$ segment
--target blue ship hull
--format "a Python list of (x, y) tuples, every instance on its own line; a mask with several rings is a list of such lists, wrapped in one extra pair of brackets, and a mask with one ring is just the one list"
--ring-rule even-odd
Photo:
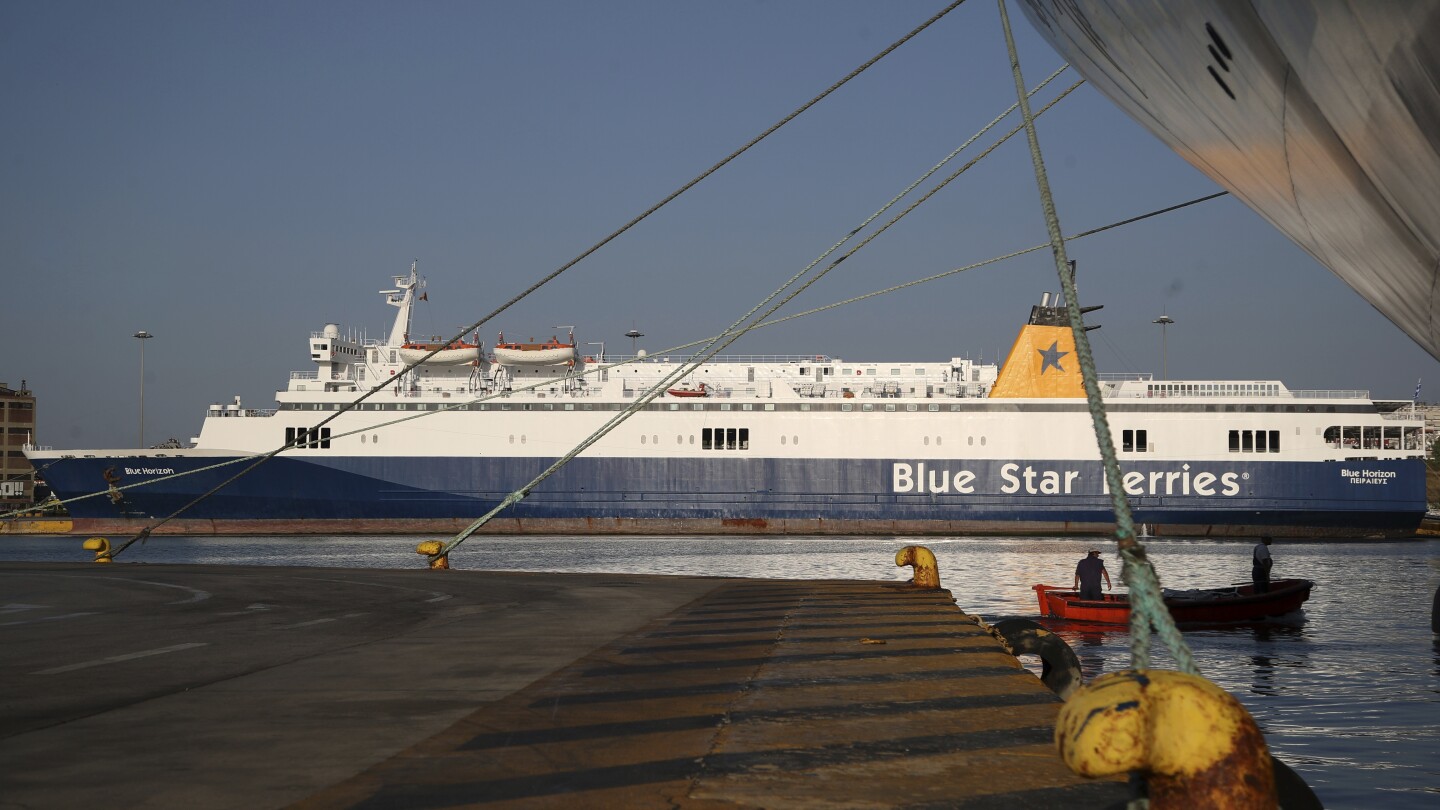
[[(1105, 533), (1114, 525), (1099, 461), (581, 458), (574, 460), (485, 527), (488, 533), (707, 533), (818, 534)], [(182, 534), (422, 533), (451, 531), (481, 516), (548, 466), (550, 458), (281, 457), (262, 463), (164, 525), (162, 532)], [(1424, 462), (1419, 459), (1330, 462), (1139, 462), (1126, 465), (1126, 486), (1137, 524), (1146, 523), (1155, 534), (1213, 536), (1259, 534), (1332, 537), (1411, 536), (1426, 511)], [(133, 458), (66, 458), (47, 466), (44, 475), (56, 494), (66, 499), (103, 489), (109, 475), (121, 497), (103, 494), (69, 504), (77, 533), (131, 530), (167, 517), (253, 464), (249, 460), (176, 477), (228, 459), (150, 456)]]

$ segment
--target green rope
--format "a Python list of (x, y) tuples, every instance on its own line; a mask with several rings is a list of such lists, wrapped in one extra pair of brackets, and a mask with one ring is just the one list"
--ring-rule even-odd
[[(474, 331), (624, 233), (735, 159), (853, 79), (963, 3), (965, 0), (955, 0), (930, 18), (853, 70), (848, 74), (715, 164), (612, 232), (566, 263), (542, 278), (470, 326), (460, 330), (454, 337), (406, 366), (400, 373), (386, 379), (317, 424), (316, 431), (399, 379), (406, 373), (435, 356), (449, 344), (463, 339), (466, 334)], [(118, 549), (116, 553), (145, 538), (152, 531), (222, 489), (260, 464), (288, 449), (288, 444), (261, 456), (256, 463), (198, 497), (158, 523), (147, 527)]]
[(1017, 95), (1019, 99), (1046, 225), (1082, 372), (1083, 382), (1116, 518), (1117, 541), (1124, 564), (1122, 579), (1130, 588), (1132, 664), (1136, 669), (1148, 668), (1150, 629), (1154, 628), (1170, 649), (1180, 671), (1198, 675), (1191, 653), (1164, 604), (1157, 576), (1135, 536), (1132, 515), (1123, 487), (1119, 465), (1099, 386), (1093, 357), (1079, 307), (1077, 294), (1046, 173), (1034, 122), (1025, 93), (1019, 59), (1010, 25), (1005, 0), (997, 0)]
[[(938, 281), (956, 274), (993, 264), (1043, 249), (1050, 244), (1044, 241), (1042, 245), (1035, 245), (999, 256), (986, 259), (936, 274), (884, 288), (843, 300), (806, 310), (777, 319), (761, 321), (751, 328), (759, 329), (797, 319), (837, 308), (848, 306), (872, 298), (892, 293), (922, 284), (927, 284), (931, 281)], [(337, 440), (366, 432), (380, 430), (417, 419), (422, 419), (446, 411), (456, 411), (481, 402), (487, 402), (500, 397), (503, 393), (498, 392), (485, 396), (478, 396), (467, 401), (445, 406), (437, 411), (421, 411), (416, 414), (411, 414), (384, 422), (379, 422), (349, 431), (334, 435), (333, 440)], [(1180, 203), (1127, 219), (1118, 222), (1114, 222), (1084, 231), (1066, 237), (1066, 242), (1072, 242), (1082, 238), (1137, 222), (1190, 206), (1227, 195), (1228, 192), (1220, 192)], [(202, 467), (198, 467), (168, 476), (158, 477), (114, 488), (118, 491), (125, 491), (145, 487), (168, 480), (179, 479), (219, 468), (231, 466), (266, 457), (272, 454), (258, 453), (222, 461)], [(712, 341), (714, 336), (688, 343), (683, 343), (660, 350), (660, 355), (670, 355)], [(588, 368), (578, 376), (586, 376), (638, 362), (638, 356), (634, 359), (624, 360), (620, 362)], [(84, 494), (55, 502), (61, 506), (108, 495), (110, 490), (99, 490), (88, 494)], [(530, 391), (532, 389), (550, 385), (550, 380), (544, 379), (513, 390), (511, 393)], [(22, 515), (28, 509), (15, 509), (0, 515), (0, 519), (8, 519)]]
[[(738, 319), (721, 334), (712, 338), (702, 350), (664, 376), (641, 396), (529, 482), (513, 492), (488, 512), (475, 520), (431, 556), (432, 560), (448, 554), (503, 510), (525, 498), (533, 489), (663, 393), (669, 385), (687, 375), (763, 322), (767, 318), (891, 227), (1020, 130), (1017, 126), (964, 166), (949, 175), (928, 192), (784, 297), (752, 321), (754, 315), (813, 270), (819, 264), (905, 196), (963, 149), (957, 149), (879, 209)], [(1044, 107), (1041, 112), (1051, 108), (1078, 86), (1077, 82)], [(1003, 118), (1003, 113), (984, 127), (978, 134), (965, 142), (967, 146)], [(1058, 74), (1058, 70), (1032, 92), (1036, 92)]]

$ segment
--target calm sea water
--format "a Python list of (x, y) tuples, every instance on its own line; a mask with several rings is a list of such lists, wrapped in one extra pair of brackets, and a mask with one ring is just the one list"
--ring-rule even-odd
[[(1303, 577), (1318, 583), (1303, 613), (1264, 624), (1185, 632), (1202, 674), (1238, 697), (1259, 722), (1273, 751), (1307, 781), (1328, 808), (1432, 808), (1440, 806), (1440, 637), (1430, 631), (1431, 601), (1440, 582), (1440, 540), (1393, 543), (1275, 542), (1274, 578)], [(1069, 585), (1075, 564), (1091, 544), (1103, 548), (1114, 584), (1123, 591), (1114, 545), (1059, 538), (814, 538), (754, 539), (702, 538), (472, 538), (452, 555), (452, 567), (466, 569), (663, 574), (783, 578), (908, 579), (909, 570), (893, 566), (894, 551), (912, 542), (928, 546), (937, 554), (942, 580), (963, 610), (990, 620), (1012, 616), (1037, 617), (1033, 583)], [(128, 550), (119, 562), (417, 568), (424, 564), (413, 548), (421, 538), (156, 538)], [(1145, 544), (1166, 588), (1207, 587), (1249, 581), (1251, 542), (1148, 540)], [(1048, 622), (1077, 652), (1087, 680), (1129, 666), (1128, 632)], [(0, 561), (89, 560), (76, 539), (0, 537)], [(1154, 667), (1173, 667), (1172, 660), (1158, 643), (1151, 656)]]

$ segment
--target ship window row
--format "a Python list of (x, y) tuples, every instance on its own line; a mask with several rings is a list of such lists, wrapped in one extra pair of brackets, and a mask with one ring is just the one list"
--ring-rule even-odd
[(1148, 443), (1148, 430), (1132, 430), (1128, 429), (1122, 431), (1122, 452), (1150, 452), (1154, 446)]
[(331, 445), (331, 429), (327, 427), (322, 428), (292, 427), (286, 427), (285, 445), (300, 448), (328, 449)]
[(1325, 429), (1323, 436), (1324, 440), (1329, 447), (1335, 449), (1345, 448), (1358, 449), (1423, 449), (1424, 439), (1421, 428), (1396, 425), (1376, 426), (1331, 426)]
[[(916, 412), (981, 413), (995, 411), (1041, 413), (1065, 413), (1086, 411), (1085, 403), (1017, 403), (973, 398), (964, 403), (906, 402), (895, 403), (873, 402), (850, 398), (835, 402), (722, 402), (686, 403), (658, 402), (647, 404), (641, 411), (744, 411), (755, 410), (793, 412)], [(466, 402), (366, 401), (353, 406), (351, 410), (362, 411), (619, 411), (628, 407), (624, 402), (592, 402), (577, 398), (573, 401), (525, 401), (489, 400), (485, 402)], [(1323, 406), (1206, 404), (1164, 405), (1164, 413), (1255, 412), (1352, 413), (1374, 415), (1374, 406)], [(339, 411), (345, 403), (333, 402), (287, 403), (278, 405), (281, 411)], [(33, 421), (33, 412), (10, 413), (12, 423)], [(1132, 412), (1138, 410), (1121, 404), (1113, 407), (1115, 413)], [(209, 415), (221, 415), (218, 408), (212, 408)]]
[(1280, 385), (1276, 383), (1156, 383), (1147, 385), (1146, 397), (1253, 397), (1276, 396), (1280, 395)]
[(703, 428), (701, 435), (702, 449), (731, 450), (749, 450), (749, 428)]
[(1229, 452), (1235, 452), (1276, 453), (1280, 452), (1280, 432), (1276, 430), (1229, 430)]

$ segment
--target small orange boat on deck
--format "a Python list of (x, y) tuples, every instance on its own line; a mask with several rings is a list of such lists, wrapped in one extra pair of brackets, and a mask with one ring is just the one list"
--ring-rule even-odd
[[(1253, 585), (1243, 585), (1220, 588), (1165, 592), (1163, 600), (1177, 624), (1230, 623), (1253, 621), (1286, 614), (1299, 609), (1308, 598), (1314, 583), (1304, 579), (1280, 579), (1271, 582), (1269, 591), (1256, 594)], [(1031, 587), (1036, 591), (1042, 615), (1073, 621), (1109, 624), (1128, 624), (1130, 611), (1128, 597), (1114, 594), (1106, 595), (1100, 600), (1085, 600), (1073, 589), (1038, 584)]]
[(695, 389), (688, 386), (683, 386), (667, 389), (667, 393), (672, 396), (681, 397), (707, 397), (709, 393), (705, 383), (701, 382)]

